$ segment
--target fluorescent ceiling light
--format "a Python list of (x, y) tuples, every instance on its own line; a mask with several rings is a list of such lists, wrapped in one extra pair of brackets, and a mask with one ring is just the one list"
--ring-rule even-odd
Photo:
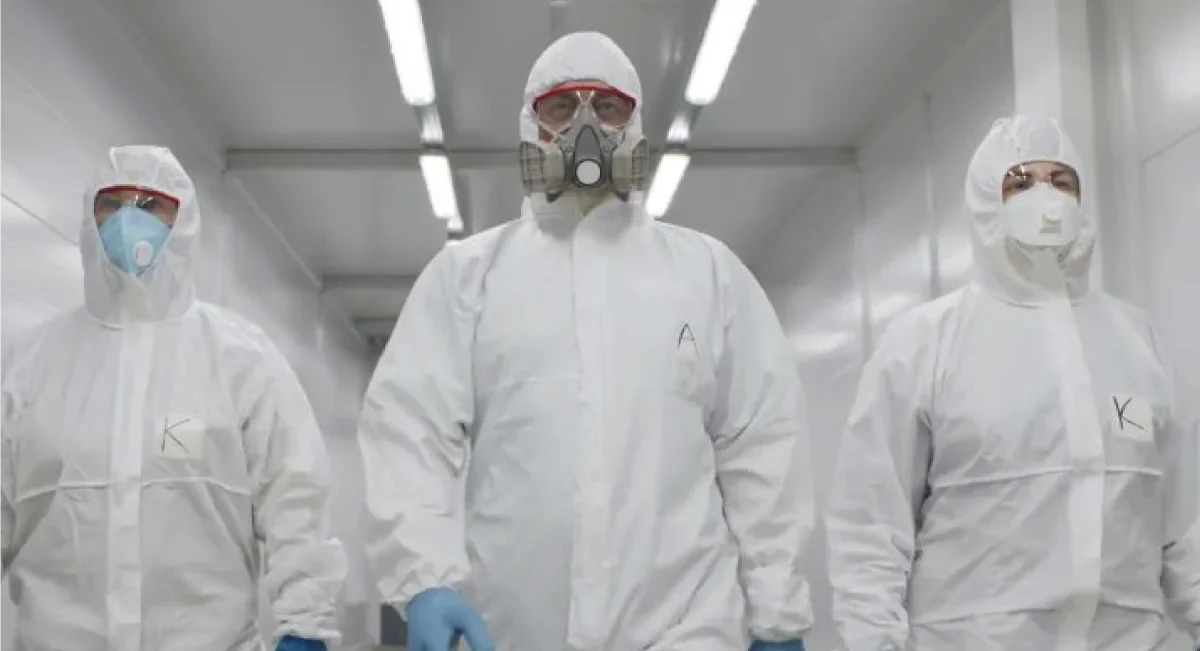
[(705, 106), (715, 101), (755, 4), (755, 0), (717, 0), (712, 12), (685, 91), (686, 101), (697, 106)]
[(447, 227), (448, 232), (455, 235), (462, 235), (465, 227), (461, 217), (456, 215), (448, 220)]
[(418, 0), (379, 0), (396, 73), (406, 102), (414, 106), (424, 106), (433, 104), (436, 98), (429, 54)]
[(419, 161), (433, 212), (438, 219), (451, 220), (459, 217), (452, 174), (448, 158), (444, 153), (429, 153), (420, 154)]
[(429, 145), (440, 145), (444, 144), (444, 136), (439, 114), (436, 105), (431, 105), (418, 111), (421, 122), (421, 129), (420, 136), (423, 143)]
[(669, 128), (667, 139), (668, 143), (684, 143), (688, 141), (690, 137), (690, 121), (687, 113), (681, 113), (675, 117)]
[(690, 155), (684, 151), (669, 151), (664, 153), (659, 161), (646, 201), (646, 210), (649, 215), (657, 219), (665, 215), (688, 166), (690, 162)]

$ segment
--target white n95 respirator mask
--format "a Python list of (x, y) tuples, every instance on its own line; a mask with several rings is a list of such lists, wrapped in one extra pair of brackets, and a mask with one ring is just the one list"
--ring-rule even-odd
[(554, 201), (569, 189), (590, 190), (607, 188), (623, 200), (627, 200), (631, 192), (645, 190), (649, 162), (649, 148), (645, 137), (631, 137), (624, 127), (630, 117), (618, 98), (573, 89), (546, 96), (535, 109), (539, 125), (551, 137), (549, 142), (522, 142), (519, 151), (522, 181), (527, 193), (544, 193), (549, 201)]
[(1072, 243), (1079, 237), (1082, 224), (1082, 209), (1078, 199), (1045, 183), (1038, 183), (1034, 187), (1013, 196), (1000, 208), (1000, 216), (1004, 221), (1009, 238), (1027, 246), (1040, 247), (1061, 247)]

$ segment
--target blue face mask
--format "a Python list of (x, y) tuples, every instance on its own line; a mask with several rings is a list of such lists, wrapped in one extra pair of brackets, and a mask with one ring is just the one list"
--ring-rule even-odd
[(99, 228), (100, 238), (108, 258), (116, 267), (134, 276), (140, 276), (157, 258), (171, 230), (157, 217), (135, 206), (126, 205), (108, 217)]

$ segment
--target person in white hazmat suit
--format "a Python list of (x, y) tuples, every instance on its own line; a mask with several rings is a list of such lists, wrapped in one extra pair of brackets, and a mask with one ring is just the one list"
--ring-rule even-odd
[(22, 651), (258, 651), (262, 644), (257, 625), (260, 545), (265, 546), (265, 581), (282, 650), (317, 651), (336, 638), (335, 603), (346, 569), (340, 542), (330, 538), (330, 483), (324, 444), (306, 397), (287, 361), (260, 329), (225, 309), (197, 300), (194, 278), (200, 221), (193, 184), (169, 149), (130, 146), (111, 149), (86, 197), (80, 244), (84, 269), (85, 306), (54, 319), (12, 348), (3, 365), (3, 564), (16, 606), (17, 648)]
[[(1146, 314), (1088, 285), (1096, 228), (1095, 214), (1080, 199), (1085, 184), (1078, 155), (1057, 120), (1021, 115), (995, 123), (970, 162), (966, 185), (979, 278), (967, 287), (903, 314), (887, 330), (865, 368), (842, 444), (826, 516), (835, 617), (849, 651), (1141, 651), (1194, 648), (1200, 637), (1200, 534), (1196, 403), (1176, 394), (1160, 347)], [(1171, 610), (1188, 626), (1193, 644), (1171, 641)]]
[[(446, 651), (460, 634), (475, 651), (539, 649), (690, 651), (800, 648), (813, 619), (800, 554), (815, 520), (801, 387), (787, 340), (762, 289), (735, 255), (710, 237), (647, 218), (638, 193), (647, 162), (640, 122), (641, 85), (632, 64), (613, 41), (598, 33), (575, 33), (552, 43), (532, 67), (520, 116), (523, 174), (529, 194), (521, 218), (468, 239), (439, 253), (416, 281), (369, 387), (359, 431), (371, 523), (366, 545), (384, 600), (406, 613), (410, 651)], [(465, 528), (458, 518), (465, 488)]]

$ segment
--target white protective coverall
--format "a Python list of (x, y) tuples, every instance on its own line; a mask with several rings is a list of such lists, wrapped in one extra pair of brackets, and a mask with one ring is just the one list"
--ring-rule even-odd
[[(18, 647), (21, 651), (212, 651), (260, 649), (258, 614), (259, 544), (265, 545), (267, 590), (280, 635), (336, 640), (335, 602), (346, 568), (340, 544), (330, 538), (330, 484), (323, 441), (307, 399), (287, 361), (260, 329), (230, 312), (196, 299), (193, 273), (200, 223), (193, 184), (169, 149), (139, 146), (114, 148), (86, 197), (80, 248), (84, 262), (86, 306), (53, 320), (12, 349), (3, 366), (3, 562), (17, 607)], [(96, 190), (117, 185), (143, 186), (180, 199), (178, 218), (157, 261), (138, 280), (117, 270), (106, 258), (92, 212)]]
[[(800, 554), (815, 520), (801, 387), (787, 340), (761, 287), (731, 251), (710, 237), (648, 218), (640, 204), (611, 199), (584, 216), (568, 194), (553, 204), (532, 196), (521, 218), (473, 237), (437, 255), (414, 285), (368, 391), (360, 431), (372, 528), (366, 542), (384, 600), (403, 609), (412, 596), (434, 586), (453, 586), (481, 610), (498, 651), (551, 650), (746, 651), (749, 633), (766, 640), (798, 639), (810, 626), (812, 615)], [(600, 34), (571, 34), (551, 45), (534, 66), (525, 91), (526, 105), (539, 93), (565, 80), (600, 80), (640, 100), (637, 72), (615, 43)], [(537, 137), (527, 110), (522, 113), (522, 134)], [(465, 479), (465, 534), (457, 517)]]
[(997, 121), (971, 161), (966, 184), (966, 201), (973, 214), (977, 283), (900, 316), (887, 330), (866, 367), (843, 440), (826, 518), (836, 619), (849, 651), (1141, 651), (1197, 648), (1168, 640), (1167, 603), (1172, 602), (1200, 639), (1200, 529), (1197, 525), (1198, 422), (1183, 410), (1194, 406), (1176, 396), (1157, 341), (1145, 313), (1089, 287), (1087, 276), (1096, 228), (1093, 214), (1085, 209), (1082, 233), (1052, 274), (1034, 272), (1030, 258), (1008, 238), (1000, 210), (1002, 177), (1013, 164), (1041, 160), (1063, 162), (1082, 172), (1077, 154), (1055, 120), (1019, 116)]

